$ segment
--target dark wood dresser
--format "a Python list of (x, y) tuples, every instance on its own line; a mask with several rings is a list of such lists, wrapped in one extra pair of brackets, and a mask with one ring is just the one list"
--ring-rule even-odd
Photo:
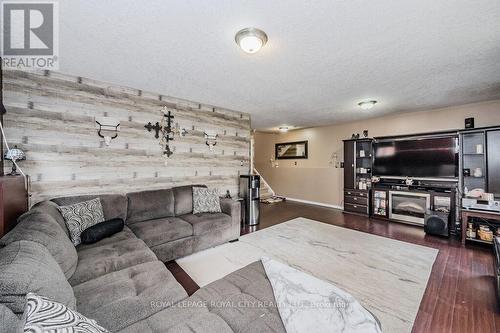
[(0, 238), (15, 226), (18, 217), (28, 210), (28, 194), (25, 185), (24, 177), (20, 176), (0, 176)]

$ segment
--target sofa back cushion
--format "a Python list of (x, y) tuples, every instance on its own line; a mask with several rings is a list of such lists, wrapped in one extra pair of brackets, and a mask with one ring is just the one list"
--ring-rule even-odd
[(33, 206), (30, 210), (31, 211), (41, 211), (50, 215), (61, 227), (68, 237), (70, 237), (68, 228), (67, 227), (65, 220), (60, 211), (58, 208), (59, 206), (55, 203), (51, 201), (41, 201)]
[(45, 247), (55, 260), (67, 278), (71, 277), (75, 271), (78, 259), (77, 253), (75, 248), (65, 231), (51, 215), (39, 208), (30, 211), (24, 214), (18, 219), (19, 223), (7, 234), (0, 240), (0, 246), (5, 246), (12, 243), (23, 240), (39, 243)]
[(39, 295), (53, 299), (73, 309), (76, 307), (76, 301), (73, 290), (64, 275), (59, 266), (45, 247), (38, 243), (27, 241), (19, 241), (8, 244), (6, 247), (0, 249), (0, 304), (4, 304), (17, 315), (21, 315), (23, 313), (26, 301), (26, 295), (30, 292), (35, 292)]
[(148, 220), (174, 216), (174, 195), (172, 189), (162, 189), (156, 190), (129, 193), (127, 194), (128, 200), (128, 212), (126, 222), (127, 224), (131, 224)]
[(181, 186), (172, 188), (174, 195), (174, 201), (175, 199), (174, 206), (175, 216), (178, 216), (187, 214), (191, 214), (193, 211), (193, 192), (192, 187), (207, 187), (204, 185), (187, 185), (185, 186)]
[(100, 198), (105, 220), (108, 220), (116, 218), (120, 218), (125, 220), (127, 216), (127, 209), (128, 201), (126, 195), (116, 194), (104, 194), (102, 195), (87, 195), (67, 197), (63, 197), (52, 199), (53, 202), (60, 206), (67, 206), (91, 200), (96, 198)]
[(7, 333), (18, 333), (23, 331), (23, 325), (22, 320), (17, 317), (11, 310), (4, 305), (0, 304), (0, 332)]

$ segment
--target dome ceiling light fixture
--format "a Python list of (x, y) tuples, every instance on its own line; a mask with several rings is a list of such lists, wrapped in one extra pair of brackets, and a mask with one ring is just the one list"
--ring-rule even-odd
[(362, 101), (358, 103), (358, 106), (363, 110), (368, 110), (374, 107), (377, 102), (376, 100), (369, 100), (367, 101)]
[(280, 132), (288, 132), (289, 128), (288, 126), (280, 126), (279, 129)]
[(267, 42), (268, 38), (265, 32), (259, 29), (250, 27), (249, 28), (245, 28), (237, 32), (235, 36), (235, 40), (239, 47), (245, 52), (251, 54), (258, 52)]

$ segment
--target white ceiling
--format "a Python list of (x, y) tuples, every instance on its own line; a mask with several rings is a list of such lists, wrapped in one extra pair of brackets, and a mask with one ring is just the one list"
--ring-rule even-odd
[[(60, 2), (60, 71), (242, 111), (252, 114), (252, 127), (259, 129), (267, 129), (285, 124), (295, 126), (311, 126), (365, 118), (390, 113), (432, 108), (500, 98), (500, 0), (337, 0), (309, 1), (283, 0), (279, 1), (193, 0), (168, 1), (164, 0), (65, 0)], [(262, 29), (269, 35), (269, 42), (258, 54), (245, 55), (234, 42), (234, 35), (240, 29), (253, 26)], [(375, 99), (380, 101), (373, 110), (361, 111), (356, 104), (362, 99)]]

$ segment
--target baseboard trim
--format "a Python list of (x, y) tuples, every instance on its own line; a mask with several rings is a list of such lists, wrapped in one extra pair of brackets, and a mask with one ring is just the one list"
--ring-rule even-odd
[(320, 206), (324, 207), (337, 209), (342, 210), (343, 210), (343, 208), (342, 206), (334, 205), (318, 202), (306, 200), (298, 199), (297, 198), (285, 197), (286, 200), (298, 202), (308, 204)]

